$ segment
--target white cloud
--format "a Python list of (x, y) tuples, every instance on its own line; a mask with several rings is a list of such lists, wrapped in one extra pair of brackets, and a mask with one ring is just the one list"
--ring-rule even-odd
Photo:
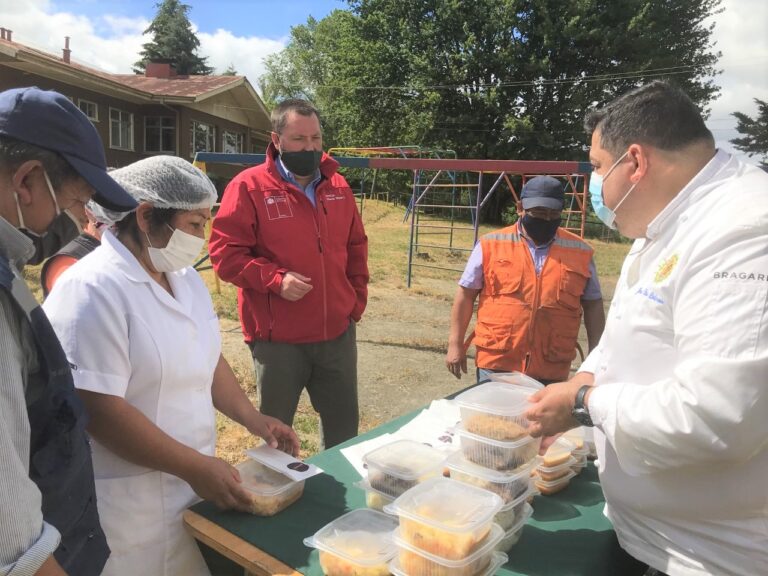
[[(13, 31), (13, 39), (18, 42), (59, 56), (64, 45), (64, 36), (70, 36), (71, 57), (74, 61), (112, 73), (131, 73), (133, 64), (138, 60), (142, 45), (150, 40), (149, 36), (143, 36), (143, 31), (150, 25), (150, 20), (142, 16), (134, 18), (105, 14), (95, 19), (54, 10), (49, 0), (0, 0), (0, 25)], [(263, 73), (263, 57), (284, 48), (285, 42), (256, 37), (238, 37), (228, 31), (219, 29), (213, 34), (196, 32), (201, 44), (198, 53), (202, 56), (207, 56), (209, 64), (215, 68), (215, 73), (222, 73), (231, 63), (240, 75), (247, 76), (252, 85), (256, 88), (259, 75)]]
[(722, 13), (716, 16), (713, 37), (716, 43), (715, 48), (723, 52), (717, 67), (724, 72), (715, 78), (715, 83), (721, 86), (721, 92), (719, 98), (711, 104), (710, 119), (707, 124), (712, 131), (719, 147), (737, 153), (747, 160), (746, 156), (734, 150), (729, 140), (740, 135), (735, 129), (736, 121), (731, 114), (736, 111), (742, 112), (754, 117), (758, 110), (753, 98), (768, 100), (768, 3), (764, 0), (724, 0)]
[(198, 33), (198, 37), (200, 41), (200, 54), (208, 57), (208, 64), (216, 69), (216, 73), (223, 73), (232, 63), (237, 71), (238, 75), (245, 75), (256, 89), (259, 77), (264, 71), (263, 59), (267, 56), (282, 49), (286, 42), (256, 37), (239, 37), (226, 30), (218, 29), (214, 34)]

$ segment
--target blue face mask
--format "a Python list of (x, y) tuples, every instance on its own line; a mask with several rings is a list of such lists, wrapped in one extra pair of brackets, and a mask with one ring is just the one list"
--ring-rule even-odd
[(600, 175), (593, 171), (590, 177), (589, 188), (590, 197), (593, 208), (597, 217), (611, 229), (616, 229), (615, 223), (616, 211), (634, 189), (637, 183), (633, 184), (624, 196), (613, 210), (606, 206), (603, 201), (603, 195), (602, 190), (604, 181), (627, 155), (626, 151), (609, 169), (604, 176)]

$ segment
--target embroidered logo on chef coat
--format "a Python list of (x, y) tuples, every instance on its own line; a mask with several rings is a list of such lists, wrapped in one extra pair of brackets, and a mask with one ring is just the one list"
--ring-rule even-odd
[(266, 207), (269, 220), (274, 220), (293, 217), (292, 210), (289, 199), (286, 194), (275, 194), (264, 197), (264, 200)]
[(660, 265), (655, 275), (654, 279), (654, 283), (658, 284), (669, 278), (672, 272), (678, 263), (680, 257), (676, 254), (674, 254), (663, 261)]

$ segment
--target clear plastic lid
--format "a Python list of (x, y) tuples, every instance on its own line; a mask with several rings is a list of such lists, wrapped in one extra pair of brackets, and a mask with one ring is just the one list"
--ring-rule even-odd
[(364, 455), (362, 460), (368, 468), (374, 467), (380, 469), (386, 474), (406, 480), (416, 480), (440, 469), (446, 457), (444, 453), (424, 444), (411, 440), (399, 440), (380, 447)]
[(522, 389), (500, 382), (491, 381), (477, 386), (457, 396), (455, 400), (458, 406), (491, 414), (514, 418), (523, 415), (529, 407), (529, 403), (527, 399), (532, 393), (530, 389)]
[(568, 483), (577, 474), (572, 470), (570, 470), (562, 477), (552, 481), (545, 481), (538, 477), (535, 481), (535, 486), (543, 493), (550, 490), (557, 488), (563, 485)]
[(526, 387), (536, 391), (544, 388), (544, 384), (520, 372), (510, 372), (506, 373), (492, 373), (489, 377), (492, 382), (498, 382)]
[(456, 433), (461, 437), (466, 437), (473, 440), (496, 447), (503, 450), (513, 450), (531, 443), (536, 442), (540, 443), (541, 438), (533, 438), (530, 434), (513, 441), (508, 441), (498, 440), (479, 435), (468, 431), (462, 425), (458, 425), (455, 429)]
[[(508, 555), (502, 552), (495, 551), (491, 553), (491, 559), (489, 564), (486, 569), (476, 575), (477, 576), (490, 576), (496, 573), (499, 568), (508, 561)], [(402, 570), (398, 558), (395, 558), (389, 565), (390, 572), (395, 576), (411, 576)]]
[(486, 490), (446, 478), (438, 477), (419, 484), (398, 497), (392, 504), (385, 506), (385, 512), (398, 515), (449, 532), (458, 533), (471, 532), (489, 522), (502, 507), (502, 500), (498, 495)]
[(299, 483), (255, 460), (247, 460), (235, 466), (240, 473), (243, 487), (253, 493), (265, 496), (277, 496)]
[(375, 566), (389, 561), (396, 554), (396, 549), (392, 540), (392, 533), (397, 527), (397, 520), (393, 517), (371, 509), (356, 509), (334, 520), (322, 528), (311, 537), (304, 539), (304, 544), (309, 547), (315, 548), (335, 555), (355, 564), (366, 566)]
[(452, 560), (446, 559), (416, 547), (404, 539), (400, 538), (400, 531), (396, 530), (393, 535), (393, 540), (396, 546), (406, 549), (412, 552), (443, 566), (451, 568), (460, 568), (473, 563), (484, 555), (489, 553), (503, 537), (505, 533), (503, 529), (497, 524), (493, 524), (490, 531), (482, 544), (468, 556), (459, 560)]
[(519, 496), (503, 506), (499, 513), (505, 512), (518, 506), (524, 501), (528, 499), (529, 497), (538, 495), (539, 493), (538, 489), (535, 487), (533, 479), (529, 479), (529, 487)]
[(467, 460), (460, 451), (450, 455), (446, 462), (446, 466), (451, 470), (455, 470), (491, 482), (500, 484), (511, 483), (521, 478), (525, 478), (529, 477), (532, 469), (536, 463), (536, 459), (532, 460), (513, 470), (509, 471), (500, 471), (484, 467)]

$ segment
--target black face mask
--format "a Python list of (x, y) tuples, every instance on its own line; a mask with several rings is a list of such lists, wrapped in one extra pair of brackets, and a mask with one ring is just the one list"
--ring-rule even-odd
[(54, 219), (43, 234), (37, 234), (24, 228), (18, 230), (31, 239), (35, 247), (35, 251), (33, 255), (27, 262), (27, 264), (34, 265), (40, 264), (46, 259), (57, 253), (60, 249), (73, 240), (81, 233), (81, 229), (75, 221), (73, 217), (66, 211), (62, 211)]
[(527, 214), (522, 217), (522, 223), (526, 233), (534, 242), (537, 245), (543, 245), (553, 239), (561, 222), (561, 217), (554, 220), (547, 220), (535, 218)]
[(280, 156), (285, 167), (293, 174), (302, 177), (312, 176), (319, 167), (322, 155), (322, 151), (308, 150), (310, 151), (281, 152)]

